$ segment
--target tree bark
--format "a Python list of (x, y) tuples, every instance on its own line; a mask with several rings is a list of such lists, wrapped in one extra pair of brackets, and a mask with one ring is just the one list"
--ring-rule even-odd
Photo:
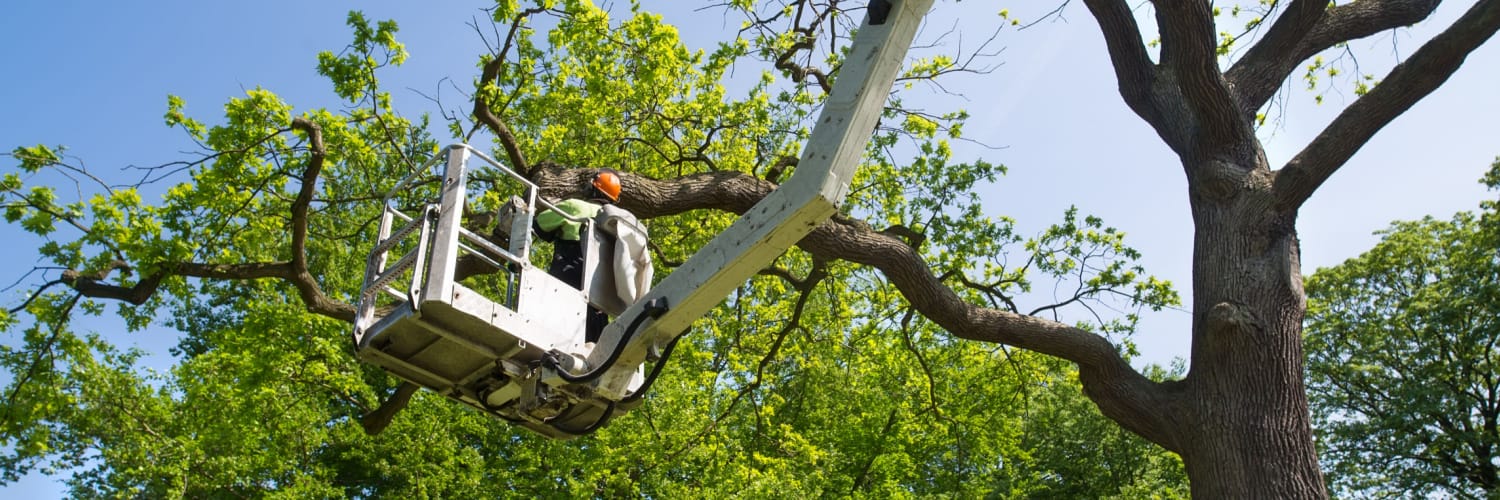
[[(1464, 15), (1395, 68), (1375, 90), (1355, 101), (1324, 132), (1280, 170), (1272, 171), (1252, 127), (1255, 114), (1305, 59), (1336, 44), (1426, 19), (1439, 2), (1432, 0), (1368, 0), (1332, 7), (1322, 2), (1295, 0), (1283, 8), (1267, 33), (1226, 73), (1219, 72), (1208, 3), (1154, 0), (1161, 44), (1159, 61), (1152, 61), (1141, 45), (1142, 36), (1129, 3), (1122, 0), (1085, 0), (1104, 35), (1123, 99), (1178, 154), (1189, 182), (1191, 210), (1195, 226), (1193, 266), (1193, 312), (1191, 370), (1181, 384), (1165, 392), (1175, 404), (1160, 411), (1183, 411), (1184, 415), (1152, 417), (1179, 423), (1158, 434), (1141, 434), (1183, 456), (1195, 498), (1326, 498), (1326, 493), (1313, 443), (1304, 379), (1301, 326), (1305, 307), (1295, 226), (1297, 211), (1313, 192), (1383, 126), (1442, 84), (1472, 51), (1500, 29), (1500, 0), (1477, 0)], [(1106, 415), (1138, 433), (1131, 414), (1112, 409), (1108, 398), (1088, 392)]]
[(1301, 325), (1305, 306), (1294, 221), (1297, 213), (1277, 211), (1269, 171), (1258, 143), (1251, 143), (1235, 149), (1249, 153), (1185, 166), (1194, 176), (1190, 198), (1195, 225), (1193, 277), (1193, 341), (1191, 371), (1186, 380), (1185, 403), (1191, 410), (1194, 424), (1180, 428), (1182, 446), (1176, 450), (1184, 459), (1194, 498), (1327, 498), (1314, 444), (1304, 387)]

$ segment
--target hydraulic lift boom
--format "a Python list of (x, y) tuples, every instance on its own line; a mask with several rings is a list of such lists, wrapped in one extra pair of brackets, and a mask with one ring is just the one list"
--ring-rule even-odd
[[(610, 304), (598, 289), (610, 278), (600, 262), (612, 243), (596, 221), (585, 221), (585, 290), (576, 290), (529, 264), (529, 226), (538, 208), (551, 205), (537, 198), (534, 184), (466, 145), (448, 146), (442, 200), (415, 216), (403, 215), (388, 203), (379, 241), (371, 252), (353, 337), (360, 357), (396, 375), (478, 409), (552, 437), (567, 438), (594, 431), (613, 416), (637, 406), (654, 376), (642, 379), (642, 366), (651, 359), (662, 365), (664, 352), (696, 320), (836, 212), (844, 197), (916, 31), (933, 0), (873, 0), (792, 176), (633, 304)], [(527, 198), (514, 201), (509, 248), (502, 248), (461, 228), (467, 164), (476, 156), (521, 184)], [(460, 252), (509, 271), (508, 296), (495, 301), (454, 281)], [(617, 316), (593, 347), (582, 343), (583, 316), (588, 303)], [(382, 292), (394, 294), (400, 303), (382, 308), (376, 303)], [(399, 246), (411, 250), (388, 266), (388, 253)], [(389, 285), (409, 275), (411, 287), (398, 291)], [(396, 218), (408, 220), (396, 229)]]

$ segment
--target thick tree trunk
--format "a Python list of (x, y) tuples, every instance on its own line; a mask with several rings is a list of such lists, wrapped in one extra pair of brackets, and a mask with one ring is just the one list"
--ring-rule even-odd
[(1278, 213), (1271, 192), (1272, 173), (1266, 168), (1258, 147), (1248, 147), (1251, 153), (1229, 160), (1216, 159), (1189, 166), (1192, 210), (1195, 222), (1193, 351), (1184, 407), (1192, 408), (1194, 425), (1184, 429), (1179, 445), (1195, 498), (1327, 498), (1313, 442), (1304, 384), (1301, 324), (1305, 307), (1295, 229), (1295, 213)]
[(1301, 322), (1305, 309), (1294, 224), (1297, 209), (1375, 133), (1443, 83), (1473, 51), (1500, 29), (1500, 0), (1476, 0), (1466, 13), (1389, 72), (1380, 85), (1348, 106), (1323, 132), (1277, 171), (1272, 171), (1255, 136), (1255, 115), (1307, 58), (1344, 43), (1426, 19), (1440, 2), (1412, 0), (1330, 3), (1307, 0), (1291, 1), (1225, 74), (1215, 32), (1217, 13), (1210, 2), (1152, 2), (1160, 44), (1156, 51), (1148, 50), (1133, 4), (1122, 0), (1084, 0), (1105, 39), (1122, 98), (1182, 159), (1188, 177), (1195, 228), (1192, 369), (1182, 384), (1162, 384), (1169, 405), (1147, 410), (1132, 407), (1130, 390), (1111, 390), (1108, 379), (1081, 371), (1086, 390), (1108, 417), (1183, 456), (1196, 498), (1326, 498), (1314, 448), (1303, 380)]

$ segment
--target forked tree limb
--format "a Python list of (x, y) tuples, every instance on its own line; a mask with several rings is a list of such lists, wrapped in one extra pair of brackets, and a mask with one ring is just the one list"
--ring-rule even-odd
[(498, 54), (484, 65), (474, 97), (473, 114), (476, 120), (492, 131), (496, 135), (505, 151), (512, 170), (528, 175), (532, 168), (522, 151), (518, 140), (510, 129), (491, 107), (497, 103), (490, 103), (484, 91), (485, 86), (497, 81), (505, 66), (509, 50), (513, 46), (515, 37), (523, 22), (527, 17), (545, 12), (550, 9), (538, 7), (525, 10), (516, 14), (513, 19), (510, 28)]
[[(1303, 47), (1308, 34), (1322, 19), (1328, 10), (1328, 2), (1324, 0), (1293, 0), (1289, 6), (1279, 15), (1263, 37), (1247, 50), (1245, 55), (1226, 73), (1226, 77), (1234, 87), (1240, 99), (1242, 114), (1253, 115), (1290, 73), (1304, 58), (1294, 57)], [(1265, 93), (1263, 88), (1268, 86), (1271, 93)], [(1250, 75), (1257, 77), (1254, 81)]]
[(1253, 136), (1251, 121), (1242, 116), (1229, 84), (1218, 68), (1218, 43), (1211, 3), (1199, 0), (1156, 0), (1155, 4), (1161, 43), (1161, 70), (1173, 72), (1177, 88), (1191, 113), (1191, 121), (1186, 126), (1190, 134), (1186, 147), (1179, 146), (1173, 148), (1190, 159), (1238, 144)]
[(293, 285), (309, 312), (349, 322), (354, 320), (354, 307), (326, 296), (308, 269), (306, 251), (309, 210), (326, 155), (321, 128), (312, 121), (299, 117), (293, 120), (291, 128), (307, 134), (309, 144), (309, 156), (300, 178), (301, 184), (298, 194), (290, 206), (290, 259), (283, 261), (227, 264), (188, 262), (155, 263), (149, 267), (150, 272), (129, 287), (105, 282), (112, 270), (131, 269), (125, 262), (119, 261), (102, 270), (87, 274), (74, 269), (63, 272), (63, 282), (85, 297), (118, 300), (137, 305), (143, 304), (154, 295), (163, 279), (172, 276), (233, 280), (276, 278), (284, 280)]
[(1242, 113), (1252, 116), (1282, 87), (1286, 79), (1309, 58), (1338, 44), (1370, 36), (1380, 32), (1414, 24), (1429, 17), (1441, 0), (1361, 0), (1327, 9), (1327, 4), (1316, 0), (1296, 1), (1275, 22), (1266, 36), (1249, 49), (1225, 74), (1238, 95)]
[(1281, 211), (1293, 211), (1300, 207), (1322, 183), (1336, 171), (1382, 128), (1439, 87), (1460, 67), (1468, 55), (1500, 30), (1500, 0), (1480, 0), (1448, 28), (1424, 44), (1405, 61), (1399, 64), (1372, 90), (1349, 105), (1315, 138), (1277, 173), (1274, 186), (1277, 206)]

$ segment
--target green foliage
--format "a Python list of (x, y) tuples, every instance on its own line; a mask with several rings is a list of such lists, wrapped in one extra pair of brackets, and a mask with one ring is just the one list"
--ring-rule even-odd
[[(1159, 499), (1188, 498), (1186, 475), (1181, 461), (1176, 455), (1165, 453), (1098, 414), (1092, 403), (1079, 392), (1076, 370), (1054, 359), (1048, 359), (1038, 368), (1038, 378), (1031, 385), (1032, 399), (1027, 401), (1025, 415), (1021, 422), (1021, 448), (1029, 452), (1014, 456), (1013, 467), (1005, 482), (1016, 497), (1069, 499), (1078, 498), (1154, 498)], [(1158, 380), (1182, 378), (1183, 366), (1176, 366), (1170, 371), (1154, 368), (1147, 374)]]
[[(22, 313), (0, 315), (0, 326), (22, 338), (0, 349), (0, 369), (15, 376), (0, 407), (0, 480), (37, 470), (67, 474), (75, 496), (190, 497), (901, 497), (1135, 497), (1145, 492), (1180, 493), (1184, 480), (1178, 459), (1108, 423), (1081, 393), (1074, 368), (1051, 358), (953, 338), (913, 312), (898, 291), (873, 270), (790, 251), (693, 328), (643, 406), (590, 437), (568, 442), (547, 441), (423, 391), (380, 436), (366, 436), (357, 422), (400, 382), (352, 357), (346, 324), (308, 313), (295, 288), (280, 279), (217, 279), (212, 274), (241, 263), (281, 263), (293, 258), (289, 209), (312, 157), (308, 136), (289, 125), (297, 117), (318, 125), (327, 151), (310, 210), (306, 262), (319, 287), (333, 299), (348, 302), (358, 288), (382, 195), (436, 149), (425, 120), (402, 117), (376, 77), (406, 59), (395, 23), (349, 14), (353, 42), (341, 52), (318, 54), (318, 69), (344, 101), (338, 110), (300, 108), (259, 87), (225, 103), (222, 116), (201, 122), (187, 115), (185, 101), (169, 95), (165, 119), (207, 148), (170, 186), (103, 187), (70, 204), (62, 191), (14, 173), (0, 181), (8, 221), (47, 239), (40, 251), (47, 262), (125, 289), (189, 262), (208, 268), (205, 280), (168, 276), (146, 303), (118, 307), (127, 330), (165, 324), (183, 333), (169, 372), (143, 371), (137, 353), (118, 350), (119, 333), (79, 334), (76, 313), (101, 307), (62, 287), (40, 289)], [(822, 96), (765, 70), (750, 87), (734, 94), (722, 83), (789, 41), (775, 36), (728, 41), (711, 50), (688, 50), (674, 27), (636, 4), (619, 20), (588, 1), (497, 2), (493, 19), (507, 24), (528, 7), (550, 8), (548, 22), (522, 20), (495, 80), (476, 83), (476, 91), (514, 133), (529, 158), (570, 165), (608, 167), (659, 179), (718, 170), (767, 177), (782, 158), (797, 158)], [(898, 96), (887, 109), (887, 122), (866, 153), (843, 214), (879, 228), (906, 228), (911, 242), (945, 280), (972, 301), (1017, 310), (1033, 287), (1053, 282), (1074, 290), (1068, 305), (1109, 304), (1135, 310), (1178, 303), (1169, 285), (1145, 274), (1121, 232), (1073, 210), (1040, 236), (1017, 235), (1011, 219), (987, 215), (974, 189), (997, 180), (1006, 167), (981, 159), (956, 160), (950, 142), (963, 139), (964, 110), (927, 114), (903, 110)], [(648, 220), (664, 275), (734, 219), (729, 213), (693, 213)], [(12, 152), (24, 173), (69, 168), (60, 148), (37, 146)], [(1106, 317), (1084, 308), (1085, 325), (1123, 340), (1133, 329), (1135, 316)], [(918, 62), (907, 75), (928, 78), (952, 69), (952, 59), (935, 56)], [(481, 173), (472, 185), (483, 212), (501, 199)], [(402, 194), (399, 204), (416, 207), (437, 191), (427, 183)], [(1062, 303), (1021, 311), (1066, 316)], [(456, 138), (473, 125), (455, 120), (447, 127)]]
[(179, 97), (174, 95), (168, 95), (168, 111), (164, 116), (165, 122), (169, 127), (176, 126), (181, 126), (192, 137), (196, 140), (203, 140), (205, 134), (207, 129), (203, 124), (187, 116), (183, 111), (185, 105), (185, 101)]
[[(20, 161), (19, 167), (23, 172), (34, 173), (44, 167), (61, 162), (61, 154), (64, 148), (60, 146), (56, 147), (48, 147), (42, 144), (30, 147), (16, 147), (10, 155)], [(8, 175), (6, 185), (9, 186), (14, 182)]]
[(375, 70), (386, 65), (400, 66), (408, 56), (404, 46), (394, 38), (398, 28), (394, 21), (385, 20), (372, 27), (363, 14), (353, 10), (348, 16), (347, 23), (354, 33), (354, 40), (342, 56), (337, 56), (327, 50), (318, 54), (318, 73), (334, 81), (336, 94), (351, 102), (361, 101), (376, 85)]
[[(1495, 201), (1487, 201), (1480, 214), (1461, 212), (1447, 222), (1430, 218), (1394, 223), (1374, 248), (1333, 268), (1319, 270), (1306, 280), (1309, 302), (1306, 331), (1309, 392), (1329, 479), (1335, 492), (1364, 495), (1491, 497), (1498, 493), (1491, 451), (1500, 445), (1496, 427), (1500, 397), (1493, 377), (1500, 369), (1500, 322), (1500, 232)], [(1484, 179), (1491, 188), (1499, 187), (1500, 164), (1498, 160)]]

